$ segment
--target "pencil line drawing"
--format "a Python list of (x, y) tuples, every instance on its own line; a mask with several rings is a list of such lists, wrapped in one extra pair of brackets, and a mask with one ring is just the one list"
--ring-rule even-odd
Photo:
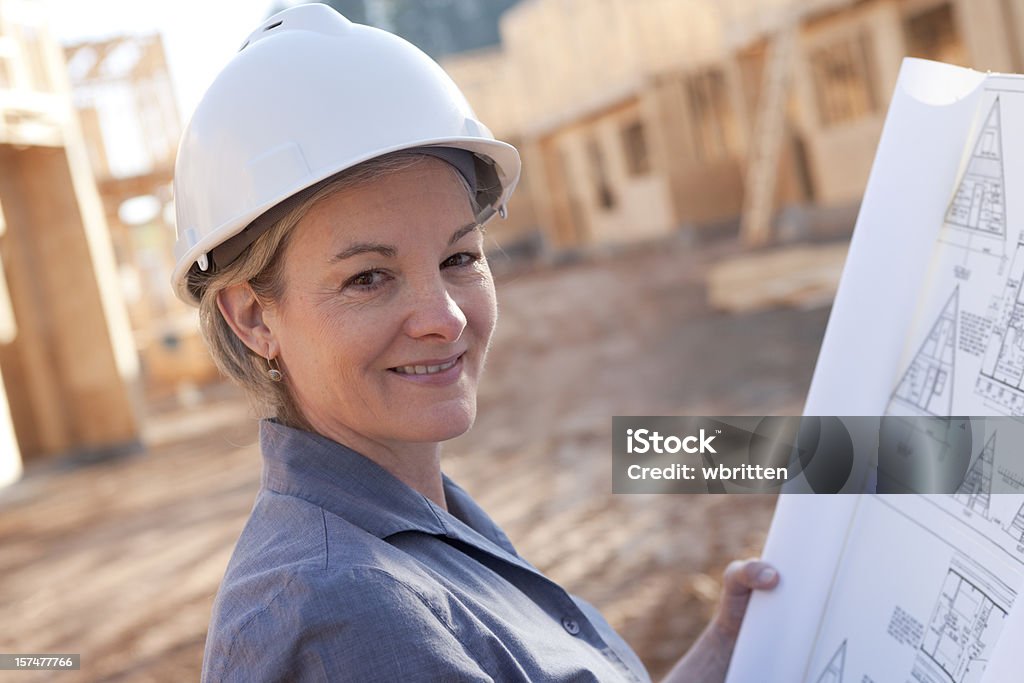
[(1022, 505), (1014, 517), (1006, 528), (1007, 533), (1019, 544), (1024, 545), (1024, 505)]
[(848, 641), (844, 640), (832, 657), (824, 670), (815, 683), (842, 683), (845, 665), (847, 642)]
[(915, 413), (937, 416), (947, 416), (952, 414), (952, 407), (959, 298), (959, 285), (954, 290), (935, 323), (905, 372), (890, 400), (890, 409), (895, 402)]
[(944, 227), (952, 229), (944, 231), (942, 241), (972, 250), (1005, 257), (1005, 246), (1007, 231), (1002, 121), (1000, 98), (996, 97), (976, 140), (965, 171), (946, 213)]
[(956, 500), (964, 505), (965, 510), (976, 513), (987, 519), (989, 518), (996, 439), (995, 431), (984, 446), (978, 457), (971, 466), (959, 488), (953, 495)]
[(1024, 416), (1024, 297), (1024, 249), (1022, 244), (1018, 244), (1003, 291), (1002, 304), (996, 311), (991, 334), (975, 386), (975, 392), (989, 405), (1000, 412), (1012, 416)]
[(981, 567), (958, 555), (951, 562), (927, 627), (911, 677), (913, 683), (972, 683), (980, 679), (992, 647), (998, 639), (1008, 612), (1015, 598), (1015, 592)]

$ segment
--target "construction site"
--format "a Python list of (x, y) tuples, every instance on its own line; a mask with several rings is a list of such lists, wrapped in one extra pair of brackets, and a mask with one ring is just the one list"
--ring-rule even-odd
[[(611, 417), (617, 415), (800, 415), (902, 57), (922, 57), (991, 71), (1024, 72), (1024, 0), (646, 0), (521, 0), (500, 16), (500, 44), (440, 60), (495, 136), (520, 148), (524, 171), (507, 220), (490, 224), (487, 243), (501, 310), (472, 431), (444, 445), (444, 470), (481, 504), (533, 565), (598, 608), (658, 678), (686, 651), (713, 613), (726, 564), (761, 552), (776, 500), (769, 496), (611, 495)], [(257, 421), (241, 390), (221, 379), (199, 334), (196, 311), (177, 299), (169, 284), (175, 236), (171, 185), (178, 138), (190, 113), (178, 110), (161, 35), (126, 35), (62, 46), (51, 34), (35, 0), (0, 0), (0, 548), (0, 653), (81, 653), (79, 672), (18, 671), (11, 681), (173, 681), (198, 679), (213, 598), (261, 482)]]

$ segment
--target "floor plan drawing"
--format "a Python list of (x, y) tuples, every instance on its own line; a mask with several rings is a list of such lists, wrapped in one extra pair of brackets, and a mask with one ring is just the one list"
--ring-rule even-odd
[(897, 403), (905, 410), (924, 415), (945, 416), (952, 414), (953, 385), (956, 349), (959, 287), (956, 287), (949, 298), (940, 315), (933, 325), (927, 337), (915, 355), (892, 396), (890, 404)]
[(1003, 256), (1007, 232), (1003, 151), (1002, 119), (1000, 98), (996, 97), (987, 116), (986, 121), (977, 138), (969, 161), (945, 216), (945, 226), (952, 229), (944, 231), (943, 241), (974, 250)]
[(1003, 305), (994, 326), (974, 390), (986, 403), (1002, 413), (1013, 416), (1024, 415), (1024, 304), (1022, 286), (1024, 279), (1024, 245), (1018, 244), (1004, 288)]
[(965, 510), (978, 514), (987, 519), (989, 514), (996, 442), (996, 433), (993, 433), (984, 446), (980, 454), (968, 471), (961, 486), (953, 496), (959, 502), (963, 504)]
[(967, 562), (964, 558), (956, 558), (949, 568), (939, 597), (926, 630), (911, 680), (923, 683), (967, 683), (980, 680), (990, 647), (997, 641), (1007, 614), (1015, 596), (1009, 588), (977, 566)]
[(845, 639), (815, 683), (842, 683), (845, 664), (847, 642)]

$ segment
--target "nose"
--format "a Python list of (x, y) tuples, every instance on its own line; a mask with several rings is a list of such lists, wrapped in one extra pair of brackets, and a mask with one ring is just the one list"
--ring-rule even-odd
[(439, 341), (453, 342), (459, 339), (467, 324), (467, 318), (462, 308), (451, 294), (443, 281), (436, 281), (419, 287), (412, 298), (409, 312), (405, 322), (405, 331), (408, 336), (415, 338), (435, 338)]

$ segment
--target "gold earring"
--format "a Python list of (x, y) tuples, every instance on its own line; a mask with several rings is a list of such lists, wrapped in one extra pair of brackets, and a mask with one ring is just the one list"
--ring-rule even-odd
[(269, 378), (272, 382), (281, 382), (283, 375), (280, 369), (279, 364), (276, 358), (267, 358), (267, 363), (268, 369), (267, 373)]

